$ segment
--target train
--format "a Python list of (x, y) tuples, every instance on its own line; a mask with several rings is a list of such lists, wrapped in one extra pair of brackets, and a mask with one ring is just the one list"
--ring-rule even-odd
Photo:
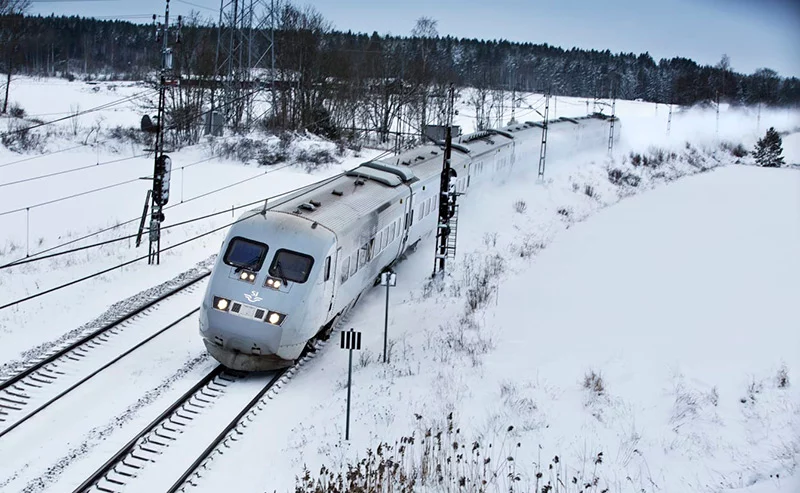
[[(313, 340), (328, 337), (338, 321), (356, 305), (365, 292), (377, 284), (376, 280), (424, 237), (434, 234), (439, 225), (439, 205), (445, 143), (437, 142), (416, 147), (391, 157), (371, 160), (341, 174), (299, 190), (242, 214), (228, 231), (214, 265), (201, 305), (199, 331), (208, 353), (226, 368), (242, 371), (265, 371), (289, 367), (309, 349)], [(529, 161), (537, 163), (543, 134), (542, 122), (524, 122), (452, 138), (450, 193), (465, 194), (478, 183), (500, 173), (506, 173), (523, 157), (536, 156)], [(564, 155), (609, 142), (609, 122), (617, 118), (599, 114), (576, 118), (561, 117), (547, 122), (547, 156)]]

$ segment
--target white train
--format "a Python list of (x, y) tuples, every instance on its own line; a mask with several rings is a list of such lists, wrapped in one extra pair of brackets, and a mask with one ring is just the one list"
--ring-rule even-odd
[[(304, 188), (264, 208), (246, 212), (227, 234), (210, 278), (200, 311), (200, 332), (209, 353), (224, 366), (235, 370), (258, 371), (291, 366), (316, 335), (328, 336), (338, 319), (355, 305), (364, 291), (374, 286), (376, 279), (408, 248), (437, 229), (440, 181), (444, 155), (443, 146), (424, 145), (390, 158), (371, 161), (322, 183)], [(540, 123), (526, 123), (454, 138), (451, 165), (456, 172), (455, 190), (464, 194), (476, 183), (504, 170), (524, 156), (524, 165), (537, 165), (542, 132)], [(580, 118), (561, 118), (550, 122), (548, 129), (548, 155), (570, 153), (609, 142), (609, 117), (594, 115)]]

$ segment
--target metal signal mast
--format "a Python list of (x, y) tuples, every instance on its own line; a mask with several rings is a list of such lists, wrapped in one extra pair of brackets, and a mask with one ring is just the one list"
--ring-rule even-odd
[(545, 105), (544, 114), (539, 113), (543, 117), (542, 130), (542, 138), (540, 148), (540, 154), (538, 168), (538, 179), (543, 179), (545, 171), (548, 129), (550, 92), (548, 91), (545, 98)]
[(457, 216), (457, 208), (456, 201), (458, 194), (451, 184), (452, 179), (456, 177), (456, 172), (451, 166), (452, 144), (452, 132), (454, 113), (454, 88), (451, 83), (448, 93), (447, 114), (447, 124), (445, 136), (445, 146), (443, 162), (443, 168), (440, 181), (439, 208), (439, 214), (437, 232), (437, 250), (435, 256), (433, 276), (443, 273), (445, 269), (445, 262), (451, 252), (455, 252), (455, 242), (450, 240), (455, 238), (455, 231)]
[[(142, 121), (142, 129), (155, 133), (154, 158), (151, 213), (149, 233), (149, 243), (148, 264), (160, 264), (160, 236), (161, 224), (164, 219), (163, 208), (169, 200), (169, 189), (171, 169), (171, 158), (164, 153), (165, 101), (167, 87), (176, 85), (177, 81), (169, 78), (173, 65), (173, 56), (172, 49), (169, 45), (169, 0), (166, 0), (164, 23), (160, 24), (156, 23), (156, 15), (153, 15), (156, 37), (156, 41), (161, 43), (161, 68), (160, 72), (158, 113), (154, 124), (145, 116)], [(180, 43), (181, 16), (178, 16), (177, 28), (175, 30), (175, 42)]]
[[(269, 83), (271, 91), (271, 104), (273, 115), (275, 110), (275, 43), (274, 34), (277, 14), (275, 0), (220, 0), (218, 36), (215, 59), (215, 76), (220, 92), (219, 97), (212, 91), (212, 114), (218, 107), (230, 126), (238, 130), (243, 124), (252, 122), (257, 89)], [(211, 132), (209, 124), (206, 132)]]
[(608, 154), (610, 158), (613, 153), (614, 138), (615, 124), (616, 119), (615, 112), (615, 105), (616, 101), (614, 98), (612, 101), (612, 113), (610, 119), (609, 137), (608, 146)]

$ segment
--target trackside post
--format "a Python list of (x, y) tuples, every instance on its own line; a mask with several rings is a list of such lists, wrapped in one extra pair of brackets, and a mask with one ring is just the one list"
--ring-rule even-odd
[(341, 332), (341, 348), (349, 350), (348, 388), (347, 395), (346, 427), (345, 440), (349, 440), (350, 420), (351, 382), (352, 384), (352, 368), (353, 350), (361, 350), (361, 332), (355, 332), (352, 327), (350, 330)]
[(388, 333), (388, 318), (389, 296), (389, 288), (396, 286), (396, 274), (391, 269), (381, 274), (381, 285), (386, 286), (385, 322), (384, 333), (383, 359), (383, 363), (389, 362), (387, 349)]

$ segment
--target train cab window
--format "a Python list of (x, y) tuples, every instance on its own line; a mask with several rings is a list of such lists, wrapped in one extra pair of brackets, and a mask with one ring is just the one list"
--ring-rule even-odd
[(225, 263), (238, 269), (244, 269), (255, 272), (260, 270), (267, 254), (268, 248), (266, 244), (239, 237), (235, 237), (230, 242), (223, 259)]
[(384, 250), (387, 246), (389, 242), (389, 229), (384, 229), (382, 234), (381, 237), (381, 250)]
[(269, 273), (271, 276), (299, 283), (303, 283), (307, 280), (314, 262), (314, 260), (311, 256), (285, 249), (279, 249), (276, 253), (272, 263), (269, 269)]
[(359, 259), (358, 266), (360, 268), (364, 266), (368, 260), (368, 247), (369, 246), (365, 245), (359, 249), (358, 255)]
[(329, 256), (325, 258), (324, 275), (324, 281), (328, 281), (330, 279), (331, 265), (331, 257)]
[(358, 250), (357, 252), (352, 254), (349, 258), (350, 264), (350, 276), (354, 276), (358, 269)]

